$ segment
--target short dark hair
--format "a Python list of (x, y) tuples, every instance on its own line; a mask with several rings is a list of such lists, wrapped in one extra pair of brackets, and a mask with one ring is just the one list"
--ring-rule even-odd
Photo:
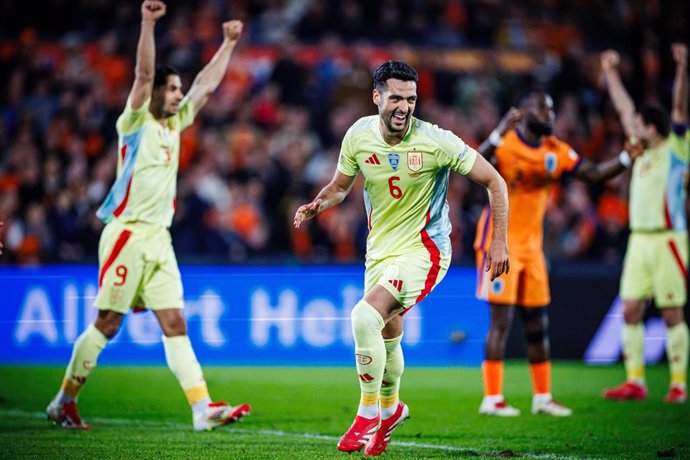
[(154, 79), (153, 88), (157, 88), (163, 86), (167, 84), (168, 76), (173, 75), (180, 75), (179, 71), (175, 67), (168, 65), (159, 65), (161, 66), (156, 66)]
[(657, 105), (651, 104), (646, 104), (641, 107), (639, 112), (644, 124), (647, 125), (651, 124), (654, 125), (659, 135), (665, 137), (669, 135), (671, 127), (671, 121), (668, 113), (664, 109)]
[(387, 80), (392, 78), (404, 81), (411, 81), (418, 82), (418, 75), (415, 69), (407, 63), (399, 61), (391, 61), (389, 60), (380, 65), (374, 72), (374, 80), (373, 85), (376, 90), (381, 91), (386, 85)]
[(523, 107), (532, 96), (542, 94), (550, 97), (550, 95), (546, 89), (540, 86), (536, 85), (528, 88), (519, 93), (515, 101), (515, 107)]

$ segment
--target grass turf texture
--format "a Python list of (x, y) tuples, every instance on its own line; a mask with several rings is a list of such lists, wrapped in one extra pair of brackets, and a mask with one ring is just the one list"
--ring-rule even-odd
[[(61, 430), (47, 422), (43, 412), (62, 378), (62, 367), (0, 367), (0, 458), (187, 458), (290, 458), (359, 458), (336, 451), (335, 442), (352, 421), (359, 395), (355, 371), (348, 368), (207, 368), (205, 372), (212, 395), (219, 399), (228, 398), (230, 403), (249, 402), (254, 412), (241, 423), (202, 433), (192, 432), (191, 415), (183, 395), (171, 373), (165, 367), (102, 367), (96, 370), (81, 395), (80, 415), (94, 427), (90, 432)], [(507, 363), (505, 392), (510, 402), (524, 412), (519, 417), (507, 419), (477, 415), (481, 394), (479, 369), (443, 369), (407, 368), (400, 396), (411, 408), (411, 419), (396, 431), (385, 456), (396, 459), (490, 457), (551, 458), (623, 458), (690, 457), (690, 412), (688, 404), (670, 406), (661, 402), (669, 379), (666, 365), (648, 368), (649, 397), (646, 401), (622, 403), (605, 402), (600, 396), (601, 388), (620, 383), (624, 374), (622, 367), (588, 367), (580, 363), (554, 362), (554, 385), (556, 397), (575, 411), (570, 419), (532, 415), (529, 377), (525, 362)]]

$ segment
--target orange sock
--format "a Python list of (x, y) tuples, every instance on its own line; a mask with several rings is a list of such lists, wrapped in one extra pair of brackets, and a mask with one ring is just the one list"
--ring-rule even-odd
[(503, 361), (489, 360), (485, 360), (482, 364), (482, 375), (484, 394), (486, 396), (491, 396), (502, 395), (504, 363)]
[(529, 367), (532, 380), (533, 394), (545, 394), (551, 392), (551, 364), (549, 360), (544, 362), (536, 363), (530, 363)]

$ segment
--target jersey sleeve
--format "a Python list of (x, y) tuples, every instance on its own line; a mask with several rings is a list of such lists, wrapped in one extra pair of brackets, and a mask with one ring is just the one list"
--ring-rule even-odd
[(181, 131), (193, 124), (195, 114), (194, 111), (193, 103), (190, 97), (185, 97), (182, 101), (178, 113), (176, 114), (177, 120), (177, 129)]
[(686, 163), (690, 160), (690, 130), (687, 125), (674, 124), (670, 136), (672, 152)]
[(134, 132), (143, 126), (147, 115), (150, 103), (150, 97), (145, 100), (141, 107), (136, 110), (132, 109), (131, 97), (127, 99), (127, 100), (125, 109), (116, 122), (116, 129), (119, 135), (126, 135)]
[(360, 168), (356, 160), (356, 152), (353, 140), (352, 127), (345, 135), (341, 144), (341, 148), (337, 166), (338, 171), (348, 176), (355, 176), (360, 172)]
[(447, 166), (454, 171), (464, 175), (468, 174), (472, 168), (476, 159), (478, 153), (452, 132), (438, 128), (437, 126), (433, 126), (433, 140), (438, 145), (437, 156), (440, 166)]

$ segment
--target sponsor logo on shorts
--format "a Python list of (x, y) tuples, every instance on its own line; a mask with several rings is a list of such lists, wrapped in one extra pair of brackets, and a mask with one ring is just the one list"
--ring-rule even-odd
[(117, 304), (121, 302), (123, 296), (122, 289), (115, 287), (111, 287), (110, 292), (110, 303), (113, 304)]
[(403, 285), (403, 280), (388, 280), (389, 283), (400, 293)]
[(494, 294), (500, 294), (504, 291), (505, 287), (505, 281), (499, 278), (499, 279), (494, 280), (491, 284), (491, 292)]
[(357, 362), (361, 365), (366, 365), (370, 364), (373, 360), (371, 356), (360, 354), (356, 354), (356, 358)]
[(86, 377), (73, 375), (72, 377), (72, 381), (73, 380), (79, 384), (82, 385), (86, 382)]
[(89, 370), (95, 368), (95, 363), (94, 361), (85, 360), (82, 364), (84, 369)]

